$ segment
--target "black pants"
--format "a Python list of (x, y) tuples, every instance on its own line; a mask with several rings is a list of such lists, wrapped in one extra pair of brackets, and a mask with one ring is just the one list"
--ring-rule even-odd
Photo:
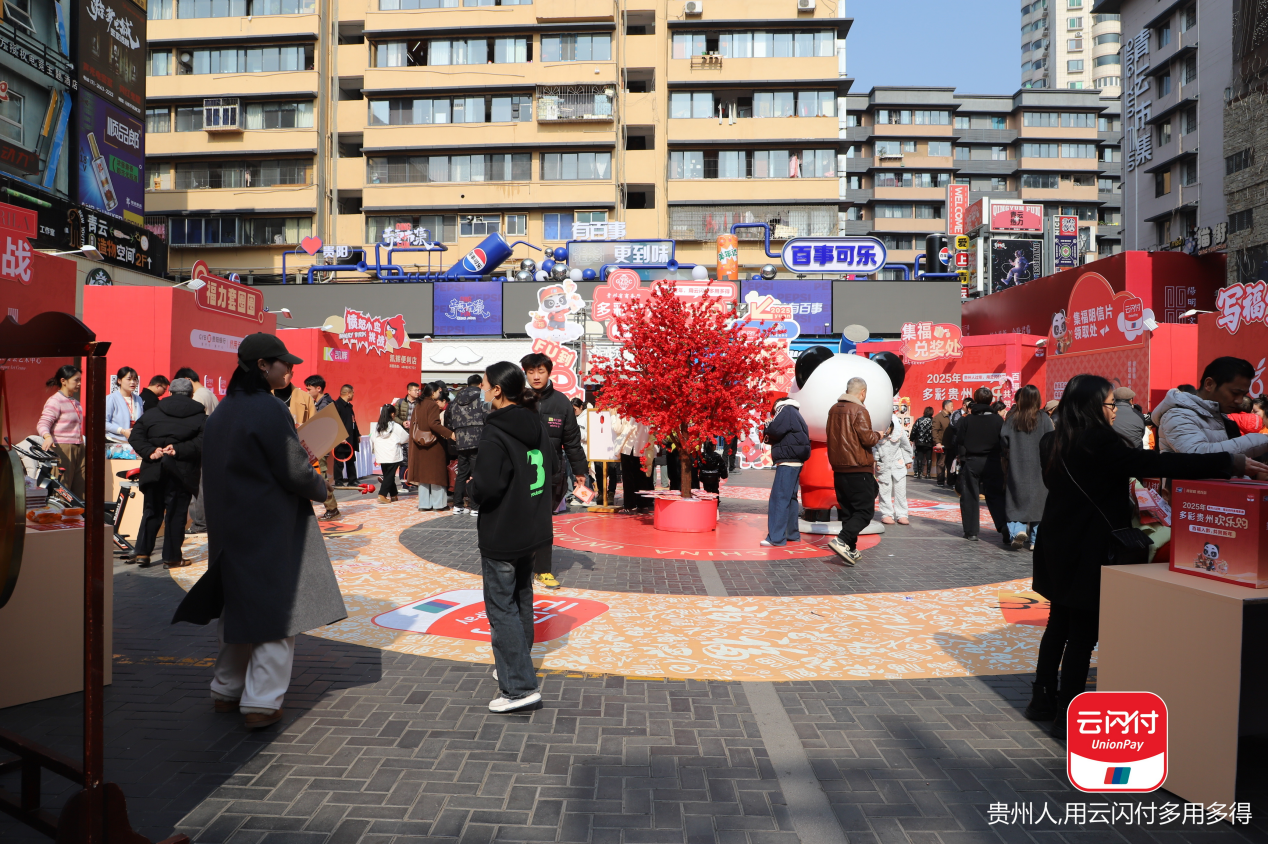
[(666, 452), (666, 462), (668, 485), (668, 489), (675, 490), (681, 489), (681, 475), (682, 467), (681, 463), (680, 452), (676, 450)]
[(155, 546), (159, 525), (164, 526), (163, 561), (174, 563), (180, 561), (191, 494), (174, 478), (164, 475), (159, 481), (142, 487), (144, 498), (143, 514), (138, 533), (135, 551), (138, 556), (150, 557)]
[(724, 458), (727, 462), (729, 471), (737, 471), (739, 468), (737, 456), (738, 454), (738, 437), (734, 437), (725, 442), (723, 453)]
[[(349, 440), (346, 444), (353, 449), (351, 457), (346, 461), (334, 459), (332, 454), (333, 474), (335, 484), (355, 485), (359, 479), (356, 465), (357, 454), (355, 445)], [(343, 448), (338, 450), (342, 452)]]
[(837, 538), (852, 550), (856, 550), (858, 534), (871, 522), (874, 515), (878, 486), (875, 476), (869, 472), (836, 472), (834, 476), (834, 487), (842, 526)]
[(394, 496), (398, 495), (398, 489), (396, 483), (396, 472), (400, 464), (398, 463), (381, 464), (382, 478), (378, 494), (384, 496)]
[(1058, 689), (1058, 669), (1060, 668), (1059, 692), (1057, 698), (1062, 708), (1066, 707), (1073, 698), (1085, 690), (1089, 672), (1090, 658), (1099, 638), (1099, 612), (1095, 609), (1079, 609), (1060, 604), (1052, 603), (1049, 619), (1039, 647), (1036, 670), (1036, 680), (1042, 687), (1052, 690)]
[(537, 678), (530, 654), (534, 639), (533, 587), (531, 582), (532, 554), (515, 559), (503, 561), (482, 556), (483, 596), (491, 634), (491, 643), (500, 691), (510, 700), (523, 697), (537, 690)]
[(622, 477), (622, 468), (620, 463), (608, 462), (594, 462), (592, 468), (596, 481), (596, 492), (601, 492), (600, 488), (606, 482), (607, 494), (607, 502), (610, 506), (615, 503), (617, 489)]
[(467, 507), (465, 500), (470, 482), (478, 449), (459, 449), (457, 453), (457, 464), (453, 495), (453, 507)]
[(633, 455), (621, 454), (621, 474), (623, 489), (623, 506), (627, 509), (651, 509), (653, 505), (652, 499), (639, 495), (643, 491), (650, 491), (653, 487), (652, 480), (643, 472), (640, 455)]
[(1003, 535), (1007, 535), (1004, 493), (1004, 478), (998, 458), (970, 457), (961, 461), (959, 476), (960, 505), (964, 535), (969, 537), (978, 535), (980, 518), (979, 495), (984, 495), (995, 529)]
[[(534, 551), (532, 555), (533, 562), (531, 571), (535, 575), (553, 572), (553, 543), (547, 543)], [(562, 468), (552, 478), (552, 517), (565, 497), (565, 474)]]
[(932, 473), (933, 451), (931, 446), (916, 446), (914, 449), (914, 462), (913, 473), (916, 478), (924, 477), (929, 478)]

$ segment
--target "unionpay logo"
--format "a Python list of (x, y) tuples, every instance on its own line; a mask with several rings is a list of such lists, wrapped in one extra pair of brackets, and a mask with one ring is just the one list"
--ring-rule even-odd
[(1167, 712), (1165, 704), (1158, 695), (1148, 692), (1103, 692), (1084, 692), (1073, 699), (1067, 713), (1067, 772), (1072, 785), (1085, 792), (1151, 792), (1162, 786), (1167, 774)]
[(487, 257), (484, 250), (479, 247), (475, 248), (465, 256), (462, 263), (465, 268), (472, 272), (478, 272), (484, 268), (487, 262)]

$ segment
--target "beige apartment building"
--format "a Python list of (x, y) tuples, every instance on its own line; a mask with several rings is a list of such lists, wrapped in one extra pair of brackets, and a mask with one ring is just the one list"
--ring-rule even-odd
[(1021, 0), (1021, 87), (1026, 88), (1097, 89), (1107, 96), (1118, 96), (1122, 90), (1122, 65), (1119, 53), (1122, 38), (1119, 14), (1093, 13), (1094, 0)]
[[(820, 0), (225, 0), (150, 0), (149, 13), (146, 223), (164, 226), (171, 246), (169, 267), (177, 275), (201, 258), (217, 271), (236, 271), (246, 280), (279, 281), (283, 254), (309, 235), (354, 250), (381, 240), (385, 231), (425, 228), (449, 250), (432, 268), (446, 269), (491, 232), (553, 248), (572, 238), (574, 223), (624, 223), (626, 238), (675, 238), (680, 262), (715, 262), (715, 237), (736, 222), (768, 222), (778, 237), (837, 233), (845, 183), (836, 168), (843, 143), (838, 107), (850, 84), (844, 73), (844, 42), (851, 22)], [(768, 261), (756, 244), (740, 250), (743, 263), (756, 266)], [(287, 273), (312, 262), (288, 256)], [(515, 257), (539, 256), (520, 246)]]

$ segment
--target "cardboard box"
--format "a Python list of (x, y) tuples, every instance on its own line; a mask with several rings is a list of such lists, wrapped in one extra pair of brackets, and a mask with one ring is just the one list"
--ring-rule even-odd
[(1172, 503), (1172, 550), (1171, 570), (1253, 588), (1268, 588), (1268, 504), (1268, 484), (1248, 481), (1177, 481), (1173, 482)]

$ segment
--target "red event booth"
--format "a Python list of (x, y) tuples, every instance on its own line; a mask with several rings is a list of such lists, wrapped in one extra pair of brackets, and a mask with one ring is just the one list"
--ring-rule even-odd
[[(0, 318), (12, 318), (19, 323), (25, 323), (38, 314), (46, 311), (76, 315), (76, 266), (75, 261), (38, 252), (31, 252), (31, 282), (27, 284), (0, 276)], [(55, 391), (44, 384), (62, 364), (71, 363), (71, 359), (33, 358), (14, 358), (0, 361), (0, 369), (4, 377), (4, 400), (6, 415), (0, 423), (8, 427), (2, 432), (16, 442), (34, 433), (46, 399)], [(99, 334), (99, 339), (110, 339)]]
[(378, 420), (378, 408), (394, 399), (405, 395), (407, 382), (419, 380), (421, 359), (420, 344), (416, 340), (404, 348), (379, 351), (373, 346), (345, 341), (346, 336), (314, 328), (282, 329), (279, 335), (290, 351), (305, 361), (294, 369), (294, 383), (302, 385), (304, 378), (318, 373), (327, 381), (327, 390), (332, 397), (338, 397), (338, 391), (343, 384), (351, 384), (355, 390), (354, 406), (358, 409), (357, 422), (362, 434), (368, 436), (370, 425)]

